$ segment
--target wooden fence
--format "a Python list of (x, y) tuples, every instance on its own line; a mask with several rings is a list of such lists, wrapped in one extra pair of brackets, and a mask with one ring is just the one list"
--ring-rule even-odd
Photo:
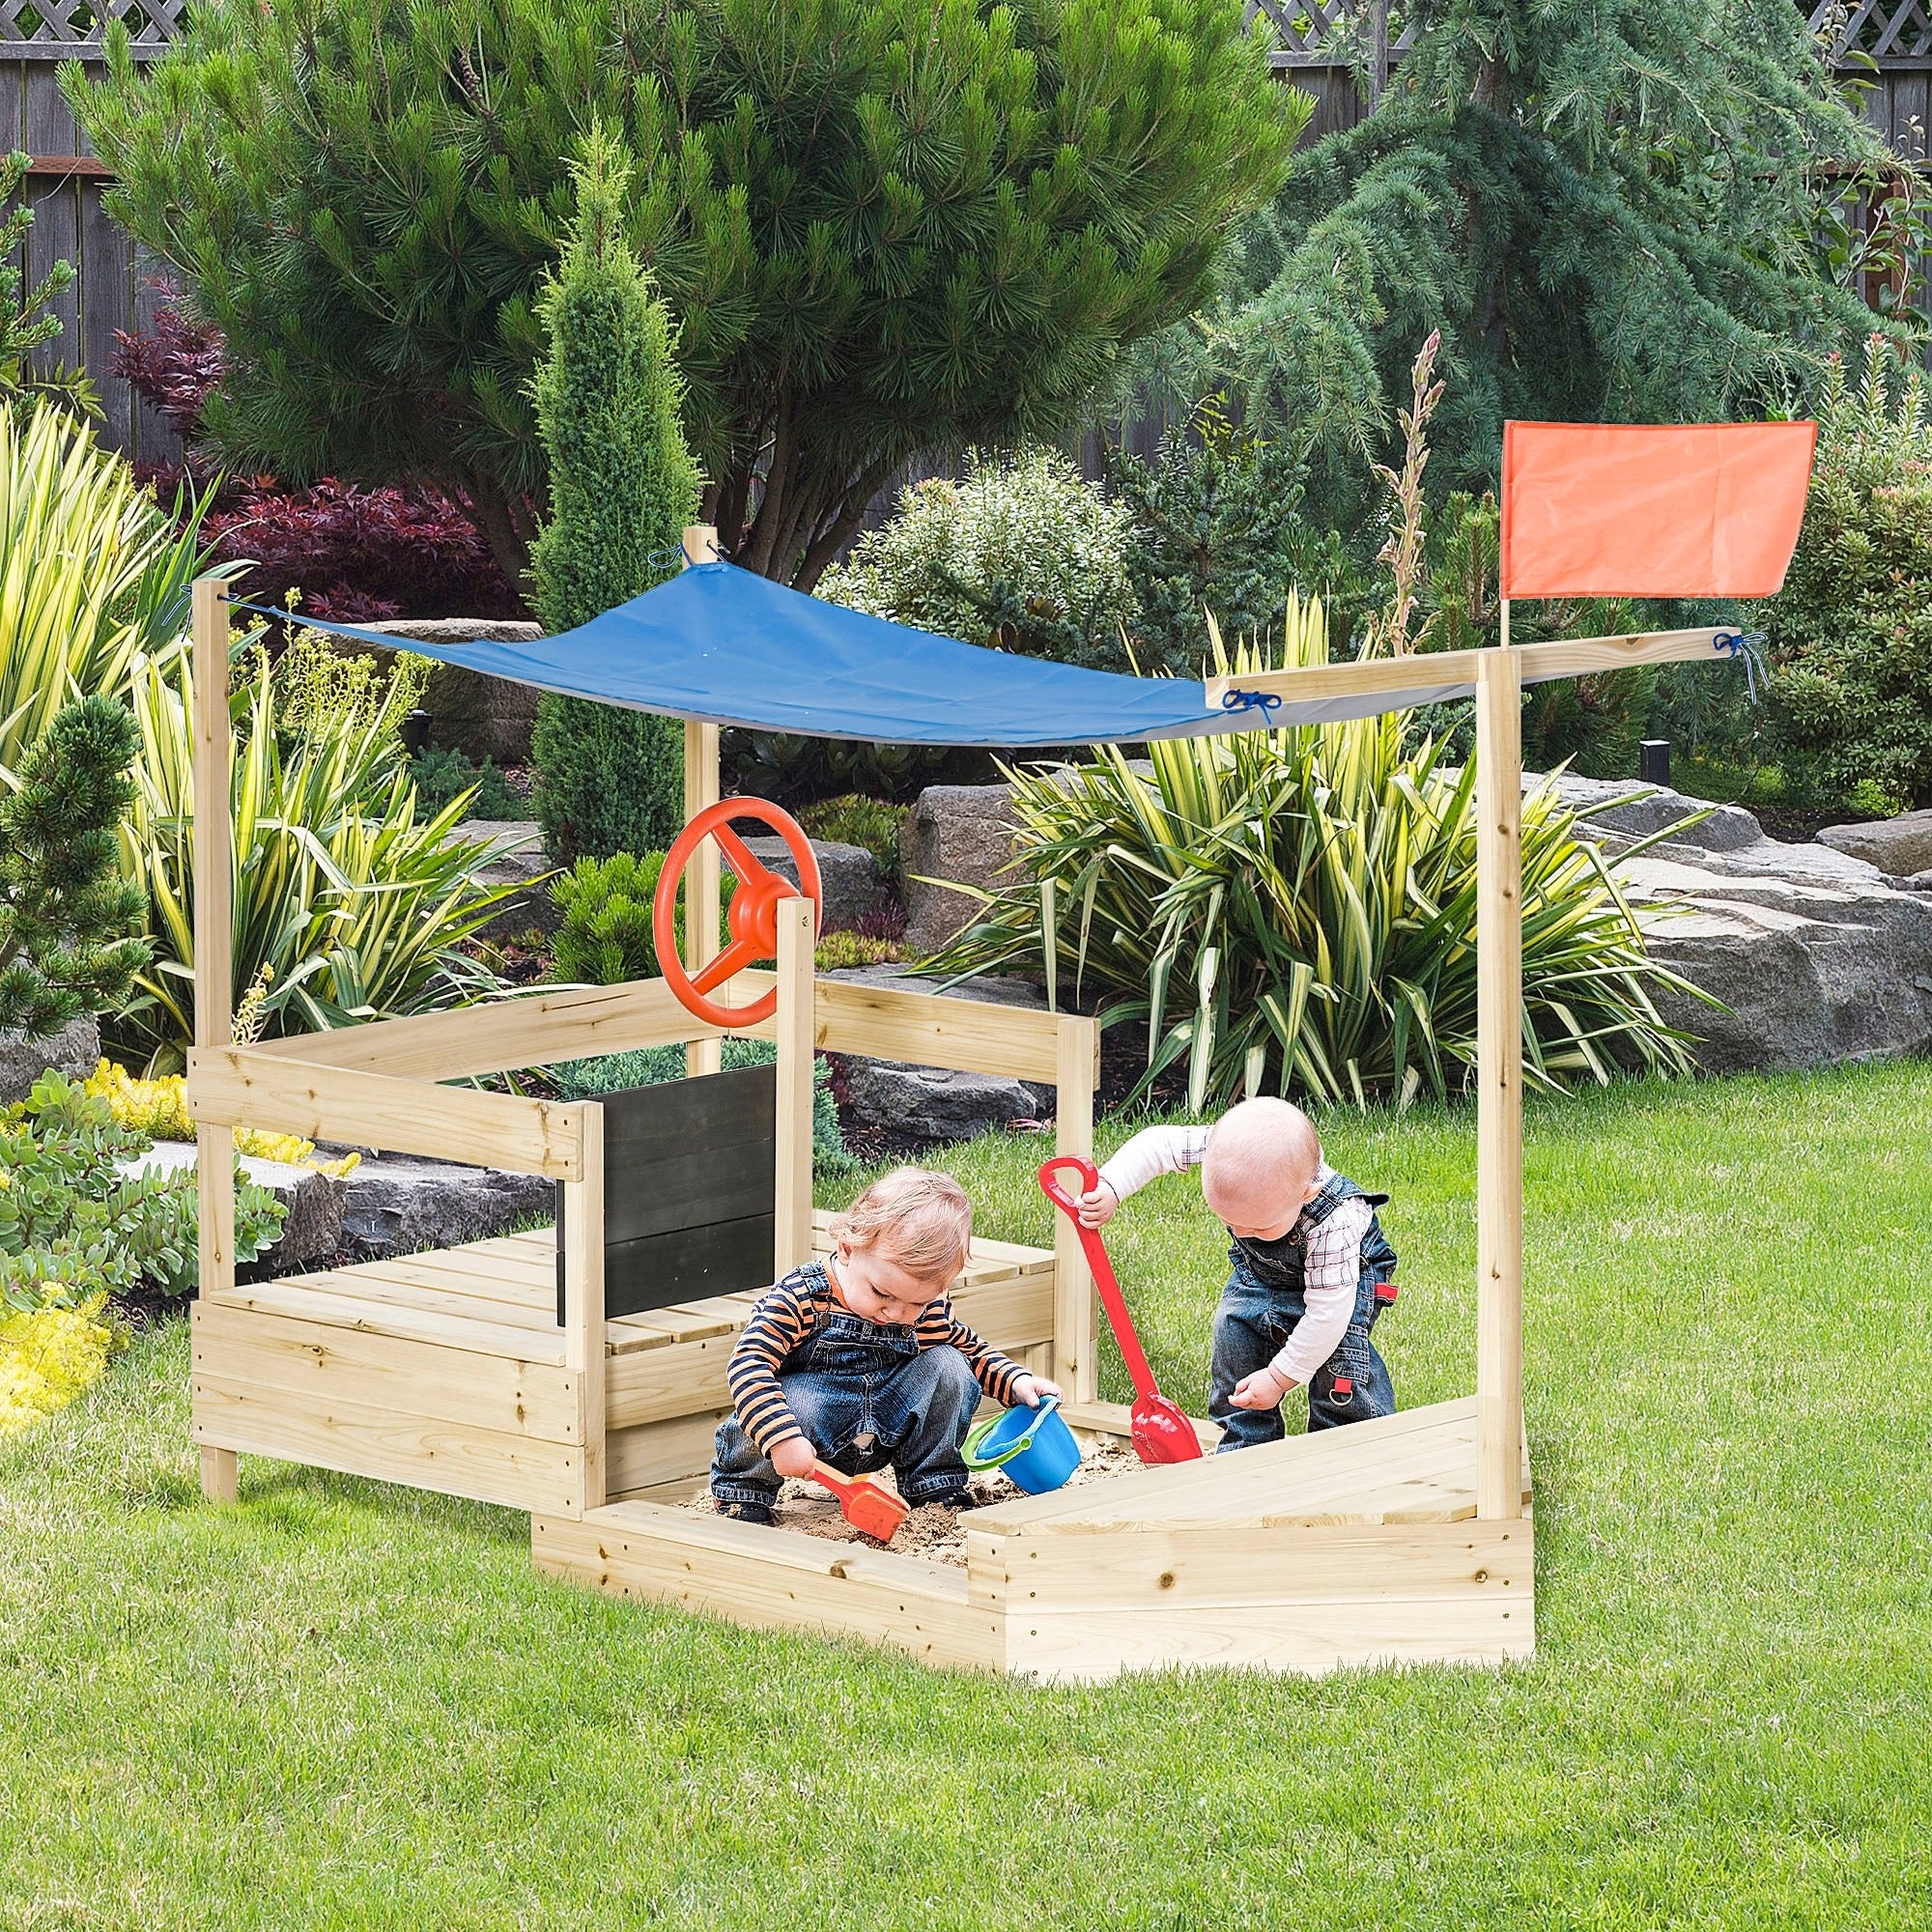
[[(76, 127), (56, 83), (55, 63), (78, 57), (97, 74), (101, 17), (124, 17), (134, 35), (137, 59), (164, 52), (185, 0), (0, 0), (0, 143), (34, 156), (23, 193), (36, 213), (21, 263), (32, 285), (59, 259), (75, 264), (75, 283), (53, 305), (62, 329), (43, 355), (88, 371), (106, 411), (101, 439), (141, 461), (166, 461), (180, 449), (168, 425), (107, 371), (116, 330), (139, 330), (153, 320), (156, 267), (105, 213), (106, 172)], [(1250, 29), (1268, 38), (1270, 65), (1317, 99), (1309, 139), (1355, 125), (1367, 114), (1409, 43), (1409, 30), (1385, 0), (1246, 0)], [(1809, 16), (1815, 30), (1830, 35), (1847, 73), (1853, 52), (1878, 64), (1865, 97), (1866, 115), (1907, 161), (1924, 162), (1932, 102), (1932, 0), (1813, 0)], [(1129, 446), (1149, 454), (1165, 425), (1151, 417), (1129, 435)], [(1097, 462), (1097, 440), (1090, 438), (1089, 468)]]

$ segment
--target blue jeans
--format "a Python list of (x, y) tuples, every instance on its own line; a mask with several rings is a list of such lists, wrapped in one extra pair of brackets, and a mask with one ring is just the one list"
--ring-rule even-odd
[[(1224, 1430), (1219, 1448), (1223, 1452), (1281, 1439), (1286, 1433), (1280, 1406), (1260, 1411), (1237, 1408), (1228, 1399), (1243, 1377), (1266, 1367), (1301, 1321), (1306, 1309), (1300, 1290), (1264, 1285), (1248, 1267), (1236, 1265), (1226, 1286), (1214, 1319), (1208, 1413)], [(1369, 1335), (1376, 1309), (1373, 1276), (1365, 1273), (1350, 1322), (1336, 1350), (1316, 1374), (1309, 1386), (1309, 1433), (1396, 1412), (1391, 1375)]]
[[(911, 1327), (888, 1327), (838, 1311), (815, 1336), (787, 1357), (779, 1374), (785, 1402), (821, 1460), (847, 1476), (893, 1468), (900, 1495), (910, 1504), (964, 1501), (968, 1472), (959, 1453), (982, 1392), (965, 1357), (952, 1347), (918, 1351)], [(781, 1482), (771, 1463), (733, 1416), (718, 1429), (711, 1476), (711, 1492), (720, 1502), (773, 1506)]]

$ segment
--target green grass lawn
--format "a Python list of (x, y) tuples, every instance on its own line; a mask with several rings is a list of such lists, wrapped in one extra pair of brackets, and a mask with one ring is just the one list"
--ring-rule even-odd
[[(244, 1458), (238, 1512), (202, 1506), (186, 1441), (185, 1324), (145, 1341), (97, 1395), (0, 1455), (0, 1927), (1894, 1927), (1932, 1924), (1932, 1066), (1620, 1092), (1532, 1110), (1528, 1157), (1528, 1416), (1537, 1486), (1540, 1653), (1511, 1669), (1365, 1670), (1307, 1683), (1222, 1673), (1064, 1690), (941, 1675), (866, 1649), (753, 1634), (588, 1595), (531, 1574), (524, 1517)], [(1378, 1330), (1405, 1404), (1467, 1393), (1473, 1381), (1472, 1142), (1464, 1114), (1328, 1122), (1330, 1156), (1397, 1198), (1383, 1218), (1403, 1257), (1404, 1295)], [(1197, 1404), (1223, 1246), (1189, 1181), (1140, 1196), (1111, 1240), (1164, 1384)], [(980, 1143), (951, 1162), (976, 1191), (983, 1233), (1044, 1239), (1047, 1213), (1029, 1179), (1042, 1142)]]

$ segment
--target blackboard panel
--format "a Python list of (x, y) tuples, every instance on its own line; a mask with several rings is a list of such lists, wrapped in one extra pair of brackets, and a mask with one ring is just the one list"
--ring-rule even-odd
[[(767, 1286), (772, 1279), (776, 1195), (776, 1069), (767, 1065), (674, 1081), (600, 1096), (605, 1127), (605, 1302), (607, 1319)], [(558, 1189), (557, 1321), (565, 1319), (561, 1193)]]
[(668, 1233), (607, 1247), (605, 1260), (607, 1319), (767, 1286), (772, 1279), (776, 1215), (770, 1214)]

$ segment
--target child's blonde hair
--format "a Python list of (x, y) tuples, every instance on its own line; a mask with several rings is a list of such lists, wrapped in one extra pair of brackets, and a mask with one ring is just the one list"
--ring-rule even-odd
[(834, 1241), (845, 1240), (854, 1249), (874, 1249), (916, 1280), (945, 1286), (966, 1262), (971, 1235), (971, 1203), (961, 1185), (950, 1176), (905, 1165), (875, 1179), (830, 1226)]

